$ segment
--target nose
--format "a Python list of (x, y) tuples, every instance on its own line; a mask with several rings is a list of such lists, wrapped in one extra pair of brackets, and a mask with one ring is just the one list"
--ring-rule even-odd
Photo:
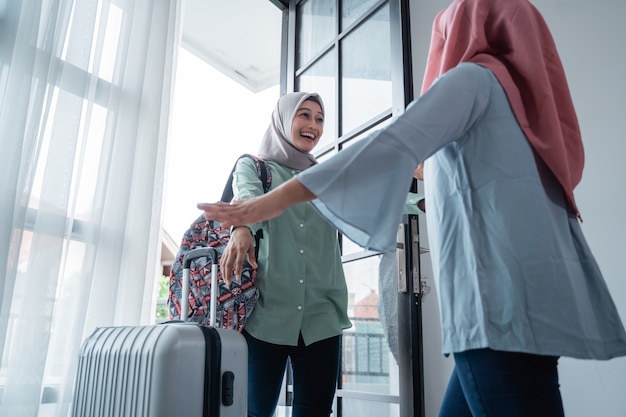
[(315, 133), (319, 132), (316, 124), (315, 121), (308, 121), (305, 126), (305, 129)]

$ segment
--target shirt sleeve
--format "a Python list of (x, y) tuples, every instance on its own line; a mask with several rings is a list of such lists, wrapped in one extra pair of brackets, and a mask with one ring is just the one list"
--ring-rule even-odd
[[(264, 194), (262, 181), (258, 177), (255, 163), (249, 158), (242, 158), (237, 162), (233, 177), (233, 181), (232, 183), (234, 200), (243, 200), (259, 196)], [(260, 229), (262, 228), (262, 223), (255, 223), (247, 225), (254, 234)]]
[(404, 113), (388, 126), (359, 141), (325, 161), (302, 172), (297, 176), (303, 185), (317, 196), (313, 203), (317, 210), (341, 232), (353, 241), (366, 249), (385, 252), (395, 251), (396, 231), (406, 204), (407, 193), (416, 167), (433, 154), (452, 142), (461, 139), (483, 115), (489, 104), (491, 78), (488, 69), (472, 64), (461, 64), (444, 75), (420, 98), (410, 105)]

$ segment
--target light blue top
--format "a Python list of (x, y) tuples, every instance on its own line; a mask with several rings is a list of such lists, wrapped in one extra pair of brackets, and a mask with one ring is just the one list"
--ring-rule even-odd
[(313, 203), (343, 233), (356, 243), (373, 250), (394, 251), (396, 233), (412, 172), (419, 163), (426, 160), (424, 172), (427, 222), (434, 276), (438, 289), (443, 335), (443, 353), (449, 353), (487, 347), (498, 350), (581, 358), (607, 359), (626, 354), (626, 334), (604, 280), (575, 217), (567, 207), (562, 189), (543, 163), (537, 158), (517, 123), (504, 92), (494, 75), (486, 68), (466, 62), (443, 76), (395, 122), (381, 131), (351, 146), (325, 162), (297, 176), (303, 184), (319, 197)]
[[(260, 297), (245, 326), (246, 330), (257, 339), (276, 344), (296, 346), (301, 331), (305, 345), (341, 334), (343, 329), (352, 327), (347, 315), (347, 289), (341, 261), (336, 230), (315, 210), (311, 203), (297, 205), (286, 210), (280, 216), (261, 223), (249, 226), (254, 232), (262, 227), (264, 236), (259, 245), (257, 281)], [(237, 165), (233, 181), (234, 199), (244, 199), (263, 194), (262, 184), (257, 175), (255, 164), (250, 158), (241, 158)], [(300, 170), (290, 169), (269, 161), (272, 178), (271, 190), (296, 175)]]

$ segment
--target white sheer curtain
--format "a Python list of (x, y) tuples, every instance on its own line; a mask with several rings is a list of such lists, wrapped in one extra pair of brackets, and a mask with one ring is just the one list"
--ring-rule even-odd
[(180, 0), (0, 0), (0, 192), (0, 417), (67, 416), (79, 345), (95, 327), (150, 322), (152, 286), (159, 271), (161, 204), (170, 101), (179, 35)]

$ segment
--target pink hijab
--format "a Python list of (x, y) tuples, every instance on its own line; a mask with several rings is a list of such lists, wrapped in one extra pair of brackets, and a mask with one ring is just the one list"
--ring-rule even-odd
[(423, 94), (439, 76), (462, 62), (472, 62), (488, 68), (494, 73), (505, 91), (519, 124), (533, 148), (551, 170), (560, 183), (573, 210), (580, 219), (580, 214), (574, 200), (573, 189), (581, 180), (584, 161), (584, 154), (579, 126), (562, 65), (549, 29), (537, 9), (527, 0), (454, 0), (450, 6), (440, 12), (434, 20), (430, 49), (422, 89)]

